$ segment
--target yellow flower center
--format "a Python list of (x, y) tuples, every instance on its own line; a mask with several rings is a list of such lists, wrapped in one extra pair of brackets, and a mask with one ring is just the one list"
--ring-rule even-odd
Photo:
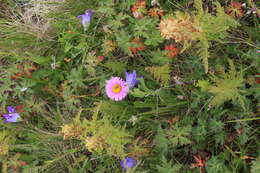
[(117, 94), (118, 93), (122, 90), (122, 88), (119, 84), (115, 84), (112, 88), (112, 91)]

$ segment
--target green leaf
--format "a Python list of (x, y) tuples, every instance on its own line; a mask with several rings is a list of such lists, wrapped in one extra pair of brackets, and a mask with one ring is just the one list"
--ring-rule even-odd
[(116, 38), (117, 44), (124, 52), (130, 55), (131, 54), (131, 50), (130, 52), (129, 47), (132, 47), (133, 45), (134, 44), (129, 41), (131, 41), (131, 37), (130, 34), (129, 34), (125, 31), (121, 31), (121, 32), (116, 34)]
[(204, 37), (202, 37), (201, 36), (200, 41), (197, 45), (198, 45), (198, 53), (200, 57), (202, 60), (204, 67), (205, 73), (208, 73), (208, 67), (209, 69), (208, 61), (209, 55), (210, 57), (209, 53), (208, 48), (209, 50), (209, 44), (208, 40)]
[(75, 88), (81, 88), (85, 87), (85, 84), (83, 82), (84, 77), (83, 68), (79, 67), (80, 68), (74, 68), (72, 69), (67, 77), (68, 82), (70, 82), (72, 87)]
[(139, 101), (135, 101), (134, 103), (134, 107), (137, 108), (154, 108), (155, 107), (155, 103), (153, 102), (145, 101), (147, 102)]
[(147, 38), (144, 43), (146, 44), (144, 45), (151, 46), (157, 46), (164, 41), (160, 34), (159, 30), (151, 30), (153, 31), (149, 32), (150, 36), (148, 37)]
[(202, 0), (194, 0), (194, 7), (196, 8), (198, 12), (197, 16), (200, 18), (202, 17), (204, 12), (203, 11), (203, 5), (201, 4), (203, 4)]
[(140, 83), (139, 86), (139, 88), (134, 88), (131, 92), (130, 90), (130, 94), (134, 96), (134, 97), (138, 97), (141, 98), (153, 95), (153, 96), (158, 94), (158, 92), (156, 89), (155, 91), (148, 88), (147, 87), (145, 84), (144, 80), (145, 79), (142, 78), (138, 79)]
[(151, 93), (147, 92), (149, 93), (140, 90), (139, 88), (134, 88), (131, 92), (130, 90), (130, 94), (134, 96), (135, 97), (136, 97), (142, 98), (147, 96)]
[(223, 161), (222, 161), (218, 159), (216, 158), (218, 157), (213, 156), (211, 159), (206, 162), (206, 169), (207, 173), (223, 173), (225, 168)]
[(192, 136), (197, 142), (201, 142), (205, 140), (207, 136), (207, 131), (206, 127), (207, 123), (206, 120), (200, 119), (198, 119), (198, 125), (194, 127), (193, 126), (192, 132)]
[(190, 139), (188, 137), (190, 134), (192, 129), (191, 126), (187, 126), (183, 127), (176, 127), (173, 129), (167, 132), (167, 136), (168, 134), (170, 138), (169, 139), (173, 145), (174, 146), (180, 145), (180, 146), (184, 145), (189, 144), (191, 143)]
[(252, 162), (251, 171), (251, 173), (260, 173), (260, 158), (258, 158), (258, 159)]
[(166, 155), (168, 151), (168, 144), (169, 142), (162, 130), (161, 126), (159, 126), (157, 130), (157, 133), (154, 139), (155, 149), (160, 155)]
[(112, 70), (113, 73), (115, 73), (119, 74), (125, 71), (126, 64), (123, 63), (118, 61), (110, 61), (106, 63), (105, 62), (104, 66)]
[(210, 85), (210, 82), (207, 80), (198, 80), (197, 84), (196, 85), (196, 86), (201, 88), (201, 92), (202, 90), (203, 92), (207, 91)]
[(169, 64), (166, 64), (162, 66), (158, 66), (148, 67), (146, 68), (153, 76), (157, 81), (161, 83), (161, 85), (166, 86), (170, 85), (169, 84), (170, 78), (170, 68)]
[(157, 50), (152, 52), (151, 62), (152, 61), (154, 63), (161, 65), (163, 65), (170, 62), (170, 59), (166, 56), (166, 52), (164, 51), (162, 51), (158, 49)]
[(114, 6), (115, 4), (113, 0), (109, 0), (105, 1), (100, 1), (100, 4), (98, 5), (102, 6), (102, 8), (98, 8), (98, 12), (99, 12), (107, 16), (108, 17), (110, 17), (116, 15), (116, 10), (115, 12)]
[(40, 65), (46, 64), (52, 61), (52, 58), (50, 57), (45, 56), (47, 57), (44, 56), (37, 56), (33, 55), (35, 56), (30, 56), (30, 60), (38, 64), (42, 64)]
[(214, 4), (216, 7), (217, 14), (216, 15), (212, 15), (212, 14), (206, 11), (204, 13), (203, 9), (202, 0), (195, 0), (194, 5), (197, 10), (197, 14), (194, 18), (194, 20), (198, 22), (201, 32), (198, 36), (198, 33), (194, 33), (194, 37), (197, 37), (199, 41), (197, 44), (198, 51), (197, 51), (201, 59), (204, 66), (205, 72), (206, 74), (208, 71), (209, 66), (208, 63), (208, 59), (210, 55), (209, 50), (211, 41), (214, 41), (221, 42), (228, 36), (228, 32), (226, 32), (232, 28), (236, 28), (240, 24), (238, 22), (228, 15), (225, 12), (223, 7), (221, 7), (220, 3), (216, 2)]
[(127, 107), (123, 105), (119, 104), (121, 103), (116, 103), (109, 101), (103, 101), (99, 102), (100, 106), (100, 112), (101, 112), (108, 115), (116, 115), (114, 116), (121, 114), (122, 114)]
[(208, 86), (208, 91), (214, 95), (214, 98), (210, 101), (210, 106), (218, 106), (222, 104), (227, 101), (231, 100), (234, 102), (239, 102), (243, 109), (245, 110), (244, 98), (241, 95), (242, 91), (243, 92), (240, 88), (244, 86), (244, 81), (242, 73), (237, 72), (235, 69), (233, 62), (230, 59), (229, 62), (230, 70), (226, 73), (223, 74), (219, 77), (212, 75), (211, 80), (216, 84), (209, 87)]
[(171, 162), (167, 162), (166, 158), (164, 157), (163, 156), (162, 162), (161, 164), (156, 166), (157, 171), (160, 173), (178, 173), (180, 171), (181, 167), (181, 165), (179, 164), (172, 164)]
[(212, 131), (216, 133), (222, 131), (224, 127), (225, 124), (221, 121), (217, 121), (216, 119), (210, 119), (209, 126)]
[(135, 37), (140, 37), (149, 38), (150, 34), (149, 33), (151, 30), (156, 28), (157, 21), (150, 18), (145, 17), (139, 20), (134, 20), (135, 24), (134, 22), (133, 33)]
[(123, 21), (128, 18), (129, 18), (129, 16), (125, 14), (121, 13), (119, 13), (116, 17), (115, 19), (111, 19), (111, 21), (109, 23), (114, 30), (116, 30), (123, 26), (124, 26), (124, 25)]

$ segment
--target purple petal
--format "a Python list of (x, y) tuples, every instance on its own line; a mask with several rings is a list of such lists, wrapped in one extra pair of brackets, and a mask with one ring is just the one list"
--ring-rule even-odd
[(134, 158), (130, 157), (126, 157), (126, 158), (120, 161), (120, 164), (123, 169), (127, 170), (128, 169), (136, 166), (137, 162)]
[(137, 79), (136, 78), (137, 75), (135, 69), (133, 72), (133, 78)]
[(7, 119), (11, 116), (8, 114), (3, 114), (3, 116), (2, 117), (6, 119)]
[(4, 123), (17, 122), (17, 119), (21, 117), (20, 116), (18, 113), (12, 113), (14, 114), (9, 114), (7, 118), (6, 116), (6, 121), (5, 119)]
[(82, 17), (82, 21), (82, 23), (81, 21), (82, 25), (87, 25), (85, 24), (90, 23), (91, 19), (91, 16), (89, 16), (85, 14), (80, 16)]
[(9, 113), (15, 113), (16, 112), (15, 107), (10, 106), (9, 105), (7, 109)]
[(94, 13), (92, 9), (88, 9), (87, 11), (86, 9), (86, 13), (78, 16), (76, 17), (78, 18), (82, 17), (82, 22), (81, 22), (84, 27), (86, 27), (89, 22), (90, 24), (92, 17), (92, 16)]
[(4, 123), (10, 123), (10, 121), (8, 120), (4, 120)]
[(91, 19), (91, 16), (87, 15), (85, 15), (82, 17), (82, 21), (84, 24), (89, 23), (90, 23)]
[(127, 73), (126, 71), (126, 81), (129, 87), (130, 88), (131, 88), (138, 84), (137, 75), (135, 70), (131, 73)]
[(77, 16), (77, 18), (79, 18), (83, 16), (84, 15), (81, 15)]

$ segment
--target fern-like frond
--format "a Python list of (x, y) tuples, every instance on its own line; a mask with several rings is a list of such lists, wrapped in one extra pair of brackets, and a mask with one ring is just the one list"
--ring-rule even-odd
[(202, 0), (194, 0), (194, 7), (196, 8), (198, 13), (197, 12), (197, 17), (200, 18), (203, 16), (203, 11), (204, 13), (203, 8), (202, 4), (203, 4)]
[(217, 14), (213, 15), (205, 11), (204, 13), (202, 5), (202, 0), (195, 0), (194, 2), (194, 6), (195, 6), (198, 12), (196, 16), (194, 17), (194, 21), (198, 21), (200, 28), (201, 26), (201, 32), (197, 37), (199, 41), (197, 45), (198, 49), (198, 53), (202, 60), (204, 66), (205, 72), (206, 74), (208, 71), (208, 66), (209, 51), (210, 43), (211, 41), (215, 41), (220, 42), (227, 37), (228, 33), (227, 31), (238, 26), (238, 22), (225, 13), (224, 8), (217, 2), (215, 3)]
[(109, 119), (105, 117), (101, 118), (103, 119), (93, 119), (92, 121), (86, 120), (85, 119), (82, 126), (86, 129), (85, 134), (88, 134), (85, 138), (85, 145), (88, 150), (94, 152), (94, 151), (100, 153), (104, 151), (105, 150), (108, 154), (112, 156), (116, 156), (122, 158), (125, 156), (125, 152), (124, 148), (126, 144), (130, 143), (130, 139), (131, 135), (126, 132), (123, 128), (112, 125)]
[(205, 73), (208, 73), (208, 68), (209, 64), (208, 66), (209, 50), (208, 52), (209, 47), (209, 43), (206, 37), (204, 36), (203, 35), (200, 39), (200, 42), (197, 43), (198, 53), (198, 54), (202, 60), (203, 65), (204, 67)]
[(226, 38), (228, 34), (227, 31), (240, 25), (239, 24), (235, 19), (234, 19), (225, 13), (224, 9), (217, 1), (216, 4), (215, 2), (217, 14), (215, 15), (213, 15), (209, 13), (205, 13), (201, 19), (201, 25), (203, 32), (208, 40), (211, 41), (220, 41)]
[(159, 83), (160, 81), (162, 85), (165, 86), (169, 85), (170, 77), (170, 69), (169, 64), (166, 64), (162, 66), (155, 66), (146, 68), (147, 72), (148, 70)]
[(244, 81), (242, 73), (237, 72), (235, 69), (233, 62), (229, 59), (229, 64), (230, 68), (228, 72), (219, 77), (215, 76), (212, 76), (211, 79), (215, 84), (215, 85), (208, 87), (208, 91), (214, 95), (214, 98), (210, 101), (210, 106), (217, 106), (222, 104), (227, 101), (231, 100), (235, 102), (236, 102), (237, 100), (244, 110), (245, 109), (245, 105), (243, 100), (244, 100), (241, 94), (242, 90), (240, 88), (244, 86)]

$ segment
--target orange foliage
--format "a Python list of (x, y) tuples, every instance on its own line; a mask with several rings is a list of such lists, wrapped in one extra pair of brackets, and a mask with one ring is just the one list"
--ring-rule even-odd
[(227, 10), (227, 14), (228, 14), (233, 17), (236, 18), (241, 18), (244, 14), (244, 12), (242, 8), (242, 3), (234, 1), (233, 1)]
[(164, 49), (167, 51), (167, 56), (170, 58), (174, 58), (176, 55), (177, 57), (177, 55), (179, 52), (179, 48), (177, 48), (175, 44), (170, 44), (172, 45), (166, 45)]
[(131, 42), (135, 44), (137, 46), (133, 47), (129, 47), (128, 49), (133, 53), (131, 54), (135, 54), (139, 51), (141, 51), (145, 50), (145, 46), (140, 40), (140, 38), (136, 38), (131, 41)]

